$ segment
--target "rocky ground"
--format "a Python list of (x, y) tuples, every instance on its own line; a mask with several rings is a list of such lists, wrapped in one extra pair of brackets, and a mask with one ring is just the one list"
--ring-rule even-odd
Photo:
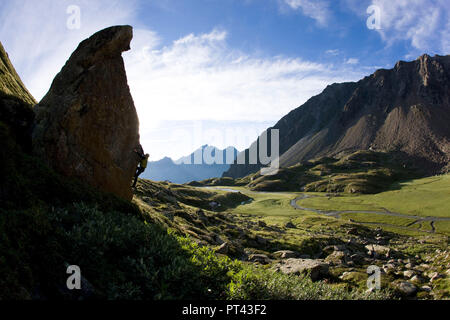
[[(242, 203), (245, 198), (237, 199), (235, 203), (228, 201), (228, 206), (207, 209), (211, 199), (237, 197), (236, 193), (217, 190), (201, 190), (187, 186), (156, 183), (144, 180), (140, 182), (136, 191), (135, 201), (150, 219), (174, 229), (179, 233), (189, 235), (201, 245), (213, 247), (218, 255), (224, 255), (287, 274), (308, 274), (313, 281), (322, 281), (338, 286), (357, 287), (362, 290), (367, 290), (368, 266), (378, 266), (381, 273), (381, 288), (393, 291), (400, 298), (417, 299), (441, 299), (450, 298), (449, 282), (450, 256), (447, 237), (439, 238), (430, 235), (419, 238), (407, 236), (385, 231), (380, 228), (371, 228), (333, 218), (327, 226), (320, 218), (313, 226), (291, 222), (283, 223), (271, 223), (259, 216), (238, 214), (233, 213), (233, 207)], [(203, 198), (204, 202), (197, 200), (197, 204), (193, 205), (194, 194), (199, 198)]]

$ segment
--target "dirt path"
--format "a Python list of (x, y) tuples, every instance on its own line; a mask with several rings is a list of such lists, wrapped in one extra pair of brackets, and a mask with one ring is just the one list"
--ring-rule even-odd
[[(309, 211), (337, 218), (341, 218), (341, 214), (348, 213), (361, 213), (382, 215), (398, 217), (412, 219), (416, 220), (404, 228), (406, 228), (412, 225), (419, 223), (425, 222), (429, 222), (432, 230), (430, 231), (416, 229), (414, 230), (427, 232), (431, 233), (435, 233), (435, 229), (434, 224), (437, 221), (450, 221), (450, 218), (446, 217), (436, 217), (430, 216), (424, 217), (412, 215), (407, 215), (399, 213), (388, 211), (386, 208), (385, 211), (358, 210), (349, 210), (339, 211), (335, 210), (331, 211), (309, 208), (299, 206), (297, 202), (306, 199), (316, 197), (310, 195), (302, 194), (291, 201), (290, 204), (294, 209)], [(362, 224), (386, 225), (403, 228), (402, 226), (386, 224), (385, 223), (367, 222), (359, 222)], [(359, 223), (355, 221), (351, 219), (352, 222)]]

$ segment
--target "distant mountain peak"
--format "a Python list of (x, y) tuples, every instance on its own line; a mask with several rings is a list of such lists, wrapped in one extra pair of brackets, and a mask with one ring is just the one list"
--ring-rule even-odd
[[(175, 161), (170, 158), (166, 157), (158, 161), (149, 162), (148, 170), (144, 173), (143, 177), (149, 179), (157, 181), (170, 181), (174, 183), (185, 183), (193, 181), (199, 181), (207, 179), (221, 177), (224, 172), (229, 169), (231, 163), (236, 157), (238, 153), (237, 148), (231, 147), (222, 150), (216, 147), (206, 144), (196, 150), (192, 153)], [(222, 152), (223, 154), (222, 163), (216, 163), (208, 164), (206, 160), (208, 150), (211, 150), (211, 154), (214, 158), (218, 152)], [(227, 163), (227, 157), (232, 152), (231, 162)], [(195, 162), (200, 158), (200, 163)]]

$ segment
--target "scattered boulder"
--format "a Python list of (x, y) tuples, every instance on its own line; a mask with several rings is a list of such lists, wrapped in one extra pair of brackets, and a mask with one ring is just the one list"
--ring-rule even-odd
[(352, 282), (356, 283), (364, 281), (367, 279), (367, 274), (362, 272), (351, 271), (349, 272), (344, 272), (339, 278), (344, 281)]
[(267, 255), (263, 254), (252, 254), (248, 257), (248, 261), (263, 264), (269, 264), (271, 261), (269, 257)]
[(393, 263), (390, 263), (383, 265), (383, 271), (387, 274), (395, 273), (396, 269), (396, 267)]
[(415, 272), (412, 270), (407, 270), (403, 272), (404, 277), (410, 279), (408, 278), (413, 278), (411, 277), (415, 276)]
[(312, 281), (318, 280), (322, 277), (329, 275), (329, 264), (322, 261), (323, 260), (305, 259), (298, 259), (290, 258), (292, 259), (283, 260), (280, 265), (276, 266), (278, 270), (285, 274), (295, 274), (299, 275), (304, 274), (309, 274)]
[(216, 249), (215, 250), (216, 253), (223, 254), (228, 254), (230, 247), (228, 243), (229, 242), (225, 242)]
[(341, 265), (345, 264), (348, 260), (348, 258), (346, 252), (342, 251), (334, 251), (334, 252), (327, 256), (325, 260), (325, 262), (326, 262), (333, 265)]
[(430, 277), (430, 282), (432, 282), (437, 281), (435, 280), (445, 277), (437, 272), (434, 272), (428, 275), (429, 279)]
[(299, 254), (293, 251), (287, 250), (282, 250), (280, 251), (274, 252), (273, 255), (279, 258), (283, 259), (296, 258), (298, 255)]
[(51, 167), (63, 175), (77, 178), (101, 190), (112, 193), (126, 200), (132, 200), (132, 191), (131, 184), (139, 159), (133, 150), (139, 146), (139, 121), (128, 85), (124, 64), (121, 53), (130, 49), (130, 44), (133, 34), (131, 26), (115, 26), (100, 31), (81, 43), (55, 78), (49, 91), (35, 108), (36, 120), (33, 136), (33, 147), (35, 152)]
[(359, 253), (355, 253), (350, 256), (350, 260), (357, 264), (362, 264), (364, 260), (364, 256), (363, 255)]
[(408, 269), (412, 269), (414, 266), (414, 264), (412, 263), (407, 263), (406, 265), (405, 263), (405, 268)]
[(419, 284), (423, 282), (424, 280), (423, 278), (417, 275), (415, 275), (411, 277), (410, 281), (414, 283), (419, 283)]
[(405, 282), (400, 282), (398, 285), (398, 290), (404, 295), (408, 297), (411, 297), (415, 295), (417, 291), (417, 287), (413, 284), (410, 282), (403, 281)]
[(365, 247), (369, 256), (376, 258), (384, 257), (389, 258), (391, 254), (391, 249), (388, 247), (380, 245), (374, 244), (369, 244), (371, 245), (366, 245)]
[(333, 253), (335, 251), (342, 251), (348, 253), (349, 251), (345, 245), (331, 245), (324, 247), (322, 250), (322, 252), (328, 255), (329, 254)]
[(431, 292), (432, 290), (433, 289), (429, 286), (425, 285), (421, 287), (421, 290), (427, 292)]
[(289, 228), (294, 229), (296, 228), (295, 224), (291, 223), (293, 222), (289, 222), (285, 224), (285, 228)]

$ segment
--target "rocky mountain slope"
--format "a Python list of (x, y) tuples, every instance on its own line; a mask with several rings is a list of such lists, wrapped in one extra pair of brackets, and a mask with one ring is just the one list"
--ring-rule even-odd
[[(223, 173), (229, 169), (230, 164), (227, 164), (227, 153), (234, 160), (238, 152), (236, 149), (231, 147), (224, 150), (221, 150), (212, 146), (205, 145), (195, 151), (190, 155), (174, 161), (171, 159), (166, 157), (158, 161), (149, 162), (148, 168), (141, 177), (155, 181), (168, 181), (181, 184), (193, 181), (205, 180), (210, 178), (221, 177)], [(222, 160), (218, 163), (209, 164), (205, 160), (206, 152), (214, 158), (216, 154), (223, 154), (223, 157), (218, 157)], [(203, 162), (200, 164), (194, 164), (194, 160), (196, 153)]]
[(133, 35), (131, 26), (119, 26), (102, 30), (81, 43), (54, 80), (49, 92), (35, 108), (36, 116), (36, 124), (33, 134), (33, 144), (35, 153), (45, 160), (48, 165), (64, 175), (78, 178), (101, 190), (113, 193), (127, 200), (132, 200), (131, 182), (139, 159), (133, 151), (139, 144), (139, 121), (128, 85), (124, 64), (121, 53), (130, 49), (130, 42)]
[(0, 42), (0, 118), (3, 123), (8, 126), (20, 144), (30, 151), (31, 147), (31, 143), (30, 132), (31, 132), (34, 118), (34, 114), (31, 107), (36, 104), (35, 100), (25, 87), (12, 64), (2, 44)]
[[(357, 82), (335, 84), (328, 86), (325, 90), (285, 116), (271, 129), (280, 129), (280, 166), (285, 167), (294, 165), (299, 162), (323, 156), (334, 156), (344, 153), (370, 149), (375, 150), (403, 152), (430, 172), (436, 172), (447, 166), (450, 159), (450, 78), (450, 56), (430, 56), (425, 54), (414, 61), (408, 62), (399, 61), (391, 70), (382, 69)], [(230, 177), (241, 177), (257, 171), (261, 165), (233, 165), (224, 175)]]

